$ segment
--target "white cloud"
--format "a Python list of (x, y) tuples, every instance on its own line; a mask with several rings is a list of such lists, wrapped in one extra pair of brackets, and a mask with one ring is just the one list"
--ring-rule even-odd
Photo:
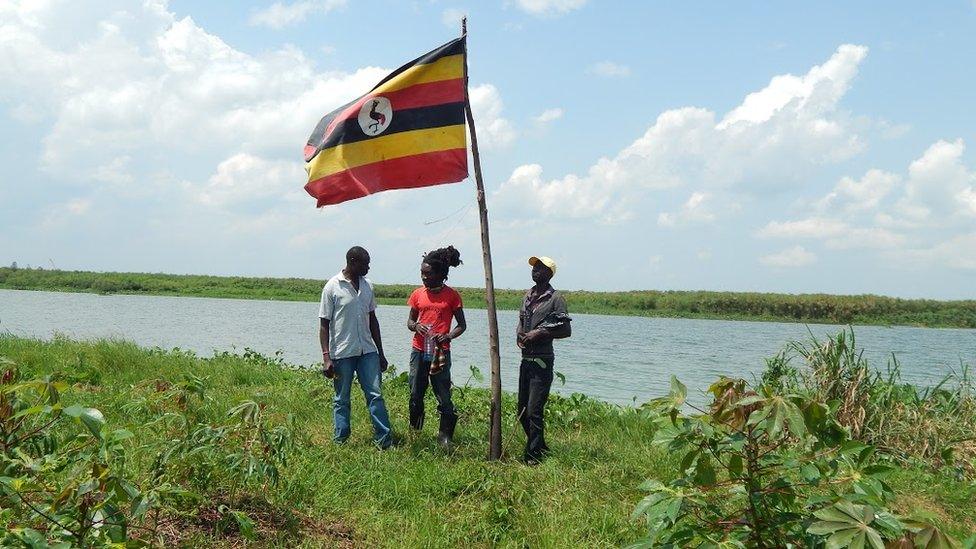
[(780, 238), (795, 239), (799, 238), (810, 239), (819, 239), (840, 236), (848, 230), (848, 225), (842, 221), (830, 218), (813, 217), (802, 220), (781, 222), (777, 221), (770, 221), (767, 225), (756, 232), (756, 236), (763, 238)]
[(73, 214), (77, 215), (81, 215), (87, 213), (91, 206), (91, 201), (87, 199), (71, 199), (66, 205), (67, 210)]
[(599, 190), (579, 184), (575, 176), (568, 176), (565, 180), (554, 182), (545, 182), (542, 177), (542, 167), (537, 164), (518, 166), (503, 186), (507, 196), (502, 196), (503, 200), (510, 198), (514, 200), (505, 203), (514, 208), (524, 207), (528, 205), (525, 201), (528, 197), (532, 197), (531, 207), (536, 208), (543, 212), (557, 211), (563, 216), (576, 219), (596, 216), (605, 214), (610, 197), (600, 195)]
[(87, 215), (91, 209), (93, 203), (90, 198), (74, 198), (65, 202), (51, 205), (41, 221), (41, 228), (52, 231), (61, 230), (75, 222), (79, 218)]
[(534, 118), (535, 122), (541, 124), (545, 124), (562, 118), (564, 113), (563, 109), (559, 108), (549, 108), (544, 111), (535, 117)]
[(269, 198), (279, 198), (290, 192), (296, 192), (305, 177), (305, 173), (300, 163), (287, 161), (273, 161), (244, 153), (238, 153), (220, 163), (217, 167), (217, 171), (208, 180), (207, 184), (197, 191), (197, 199), (204, 204), (217, 205), (265, 200)]
[(535, 166), (533, 173), (539, 177), (529, 186), (523, 179), (509, 178), (498, 191), (499, 199), (509, 195), (511, 204), (542, 204), (541, 195), (564, 197), (545, 208), (539, 208), (539, 214), (551, 217), (590, 217), (619, 220), (632, 216), (634, 211), (654, 207), (644, 202), (653, 191), (690, 185), (704, 192), (710, 189), (784, 191), (793, 183), (809, 181), (812, 171), (819, 166), (847, 159), (861, 150), (862, 145), (846, 114), (838, 111), (838, 105), (863, 59), (866, 47), (843, 45), (822, 65), (815, 66), (804, 76), (777, 77), (763, 90), (750, 95), (718, 123), (715, 113), (702, 108), (686, 107), (662, 112), (642, 136), (611, 158), (601, 158), (583, 175), (570, 174), (558, 179), (543, 180), (541, 167)]
[[(230, 156), (239, 151), (266, 155), (282, 155), (300, 162), (299, 150), (319, 117), (368, 89), (389, 71), (378, 68), (365, 68), (352, 73), (314, 73), (314, 63), (292, 46), (255, 57), (238, 51), (195, 24), (191, 18), (180, 19), (152, 4), (143, 5), (143, 10), (125, 14), (126, 24), (111, 22), (122, 16), (110, 11), (90, 16), (104, 23), (84, 41), (49, 41), (26, 20), (8, 22), (4, 27), (6, 39), (0, 42), (0, 56), (9, 61), (0, 65), (0, 81), (12, 83), (0, 89), (0, 99), (29, 104), (54, 122), (43, 143), (41, 166), (52, 174), (71, 173), (74, 178), (119, 184), (154, 178), (154, 172), (176, 172), (176, 180), (184, 180), (188, 165)], [(51, 7), (48, 13), (31, 12), (32, 18), (54, 17), (58, 9)], [(49, 31), (51, 23), (36, 23)]]
[(943, 225), (962, 218), (968, 223), (972, 217), (976, 217), (976, 171), (969, 171), (961, 160), (966, 146), (961, 138), (952, 142), (941, 140), (930, 146), (920, 158), (911, 163), (903, 195), (896, 205), (895, 211), (914, 221)]
[(968, 271), (976, 271), (976, 232), (970, 232), (958, 235), (926, 248), (919, 248), (895, 251), (892, 255), (898, 262), (908, 262), (917, 266), (945, 265), (957, 269)]
[(781, 268), (793, 268), (805, 266), (812, 264), (816, 261), (816, 255), (801, 246), (794, 246), (776, 253), (761, 256), (759, 260), (762, 265), (770, 267)]
[(839, 47), (835, 54), (823, 65), (815, 66), (802, 77), (789, 74), (774, 77), (766, 88), (748, 95), (742, 104), (727, 114), (719, 125), (720, 130), (738, 123), (744, 122), (753, 124), (770, 120), (774, 115), (792, 104), (796, 110), (814, 115), (832, 110), (843, 95), (847, 92), (860, 64), (868, 53), (868, 47), (846, 44)]
[(828, 238), (825, 242), (826, 248), (837, 250), (860, 249), (892, 249), (899, 248), (905, 245), (907, 241), (905, 236), (883, 228), (853, 228), (836, 237)]
[(502, 116), (504, 105), (500, 94), (495, 86), (491, 84), (482, 84), (469, 89), (472, 112), (476, 127), (479, 146), (489, 150), (503, 148), (515, 140), (516, 132), (510, 121)]
[(859, 181), (849, 177), (842, 177), (833, 190), (814, 205), (817, 210), (823, 212), (838, 210), (849, 213), (875, 209), (899, 182), (901, 178), (897, 175), (876, 169), (869, 170)]
[(460, 29), (461, 23), (461, 19), (467, 15), (467, 11), (456, 8), (449, 8), (442, 11), (441, 22), (447, 27), (451, 29)]
[(249, 23), (254, 26), (263, 26), (275, 29), (279, 29), (305, 21), (312, 14), (324, 14), (346, 5), (347, 0), (301, 0), (290, 3), (276, 2), (266, 8), (254, 11), (249, 18)]
[(664, 212), (659, 214), (657, 222), (659, 226), (668, 227), (696, 223), (707, 223), (715, 220), (715, 214), (710, 211), (708, 203), (712, 196), (706, 192), (693, 192), (679, 211), (672, 213)]
[(530, 14), (540, 16), (551, 16), (564, 14), (581, 8), (586, 4), (587, 0), (516, 0), (516, 5), (522, 10)]
[(903, 123), (899, 124), (894, 124), (886, 120), (882, 119), (877, 122), (877, 126), (881, 133), (881, 136), (885, 139), (892, 140), (900, 138), (909, 133), (912, 125)]
[(860, 180), (849, 177), (842, 177), (832, 191), (812, 204), (814, 216), (792, 221), (772, 221), (754, 234), (759, 238), (820, 239), (828, 250), (868, 249), (886, 250), (885, 257), (912, 262), (925, 261), (958, 267), (961, 261), (947, 250), (954, 243), (964, 248), (970, 242), (959, 235), (946, 239), (945, 233), (955, 230), (970, 231), (976, 216), (976, 173), (962, 164), (963, 140), (950, 141), (940, 140), (932, 145), (917, 159), (911, 163), (905, 176), (876, 169), (868, 170)]
[(624, 77), (630, 76), (631, 72), (630, 67), (610, 61), (603, 61), (591, 65), (587, 70), (588, 73), (607, 78)]

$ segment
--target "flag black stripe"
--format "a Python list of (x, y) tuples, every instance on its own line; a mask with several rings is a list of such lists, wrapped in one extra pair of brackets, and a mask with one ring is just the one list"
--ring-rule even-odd
[[(349, 127), (350, 121), (343, 122), (329, 138), (327, 143), (319, 145), (327, 128), (337, 116), (364, 96), (361, 96), (324, 116), (315, 127), (307, 142), (307, 146), (315, 149), (313, 154), (307, 156), (306, 161), (308, 161), (324, 148), (334, 146), (342, 142), (353, 142), (366, 138), (355, 119), (350, 120), (354, 128)], [(417, 65), (430, 64), (444, 57), (465, 53), (466, 38), (462, 37), (451, 41), (419, 57), (395, 70), (373, 87), (371, 91), (401, 74), (408, 69)], [(419, 129), (449, 124), (435, 124), (405, 129)], [(391, 127), (386, 130), (384, 134), (404, 130)], [(398, 124), (398, 115), (405, 110), (394, 114), (394, 125)], [(342, 136), (346, 134), (351, 136), (347, 139)], [(460, 116), (463, 122), (463, 109)], [(361, 137), (354, 137), (358, 133)]]
[[(465, 120), (463, 102), (457, 102), (417, 108), (394, 111), (390, 125), (377, 137), (407, 131), (463, 124)], [(327, 149), (341, 144), (361, 141), (375, 137), (366, 135), (359, 124), (358, 117), (350, 117), (337, 125), (326, 141), (319, 149), (320, 153)]]

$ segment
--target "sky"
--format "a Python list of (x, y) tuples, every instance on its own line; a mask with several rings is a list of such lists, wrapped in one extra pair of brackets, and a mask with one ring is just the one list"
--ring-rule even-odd
[(568, 290), (672, 289), (871, 294), (952, 299), (976, 296), (976, 1), (906, 2), (687, 2), (568, 0), (397, 1), (307, 0), (224, 2), (0, 0), (0, 262), (62, 269), (328, 278), (342, 267), (345, 249), (359, 244), (371, 251), (374, 283), (418, 283), (422, 253), (452, 243), (466, 262), (451, 273), (449, 283), (464, 287), (484, 284), (474, 181), (423, 189), (387, 192), (319, 210), (306, 191), (302, 148), (320, 116), (364, 93), (392, 69), (458, 35), (460, 16), (469, 16), (470, 93), (485, 178), (496, 286), (512, 288), (531, 286), (527, 256), (548, 254), (560, 265), (553, 285)]

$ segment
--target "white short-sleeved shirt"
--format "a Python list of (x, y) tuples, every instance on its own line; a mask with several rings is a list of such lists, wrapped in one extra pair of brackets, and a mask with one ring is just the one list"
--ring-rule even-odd
[(369, 329), (369, 314), (377, 309), (371, 281), (361, 276), (358, 293), (350, 281), (340, 271), (325, 284), (321, 297), (319, 317), (330, 320), (329, 355), (333, 360), (353, 357), (378, 351)]

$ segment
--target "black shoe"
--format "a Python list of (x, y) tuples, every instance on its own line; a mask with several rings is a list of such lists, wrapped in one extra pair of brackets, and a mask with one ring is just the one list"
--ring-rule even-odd
[(437, 440), (438, 444), (443, 451), (448, 452), (452, 451), (453, 445), (453, 439), (444, 433), (438, 433)]
[(440, 418), (439, 433), (437, 438), (439, 446), (446, 451), (450, 450), (453, 443), (453, 437), (458, 419), (457, 415), (451, 415), (441, 414)]

